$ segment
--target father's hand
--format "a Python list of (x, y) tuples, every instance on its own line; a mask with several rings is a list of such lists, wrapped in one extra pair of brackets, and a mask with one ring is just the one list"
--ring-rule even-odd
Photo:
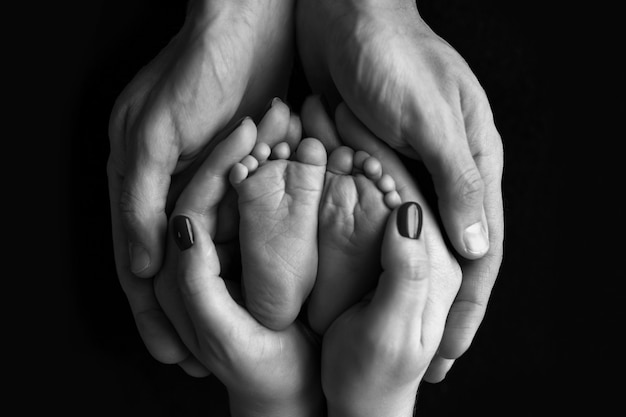
[(469, 346), (483, 317), (502, 259), (503, 219), (501, 184), (503, 165), (503, 150), (487, 97), (468, 65), (454, 49), (432, 31), (420, 17), (414, 0), (318, 0), (300, 0), (297, 12), (297, 33), (299, 50), (307, 76), (315, 91), (324, 95), (334, 102), (342, 100), (366, 127), (396, 150), (408, 156), (421, 159), (431, 174), (438, 197), (439, 210), (448, 236), (456, 251), (465, 259), (479, 259), (463, 265), (463, 284), (451, 312), (437, 360), (427, 378), (432, 381), (441, 380), (453, 360), (459, 357)]
[(134, 78), (117, 100), (111, 116), (109, 130), (111, 151), (107, 167), (111, 205), (114, 249), (118, 276), (129, 301), (141, 336), (151, 353), (157, 360), (167, 363), (179, 363), (188, 353), (174, 343), (173, 330), (155, 297), (151, 280), (144, 281), (136, 277), (150, 278), (156, 274), (162, 263), (167, 219), (166, 212), (171, 205), (170, 190), (176, 186), (173, 175), (184, 171), (202, 153), (207, 151), (211, 140), (241, 115), (259, 115), (271, 97), (282, 94), (286, 89), (293, 48), (292, 29), (293, 2), (271, 0), (251, 1), (192, 0), (187, 19), (182, 29), (159, 55)]

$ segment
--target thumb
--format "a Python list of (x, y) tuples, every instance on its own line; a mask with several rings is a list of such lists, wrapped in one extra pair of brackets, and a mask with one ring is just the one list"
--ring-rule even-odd
[(220, 265), (216, 248), (207, 230), (202, 229), (200, 219), (194, 218), (192, 226), (192, 218), (184, 215), (178, 215), (171, 219), (172, 231), (177, 245), (181, 251), (178, 263), (178, 280), (185, 305), (195, 329), (196, 337), (185, 342), (193, 352), (200, 353), (205, 348), (197, 343), (204, 342), (214, 345), (222, 343), (232, 337), (232, 324), (243, 318), (241, 310), (231, 296), (224, 281), (220, 276)]
[(160, 267), (163, 256), (167, 223), (165, 208), (171, 180), (171, 175), (174, 171), (179, 157), (179, 143), (168, 134), (167, 120), (154, 121), (152, 117), (137, 124), (129, 133), (126, 147), (120, 145), (120, 138), (112, 138), (112, 152), (116, 157), (118, 172), (123, 174), (118, 206), (120, 216), (128, 241), (130, 268), (131, 272), (140, 277), (150, 277), (155, 275)]
[(118, 209), (128, 240), (129, 265), (132, 273), (140, 277), (148, 278), (153, 276), (157, 273), (162, 261), (167, 220), (165, 212), (166, 200), (170, 182), (170, 174), (149, 167), (145, 167), (130, 172), (123, 180), (119, 197)]
[(408, 201), (392, 212), (389, 218), (382, 246), (382, 266), (383, 270), (374, 296), (370, 305), (374, 308), (378, 309), (381, 316), (392, 317), (394, 321), (399, 319), (411, 324), (416, 320), (421, 320), (427, 299), (430, 276), (430, 266), (422, 234), (422, 210), (419, 204)]
[(484, 181), (481, 173), (470, 151), (466, 141), (454, 141), (448, 140), (440, 144), (440, 153), (423, 158), (424, 162), (433, 176), (433, 181), (439, 200), (439, 208), (444, 225), (451, 242), (460, 255), (468, 259), (476, 259), (484, 256), (489, 249), (488, 227), (484, 209)]

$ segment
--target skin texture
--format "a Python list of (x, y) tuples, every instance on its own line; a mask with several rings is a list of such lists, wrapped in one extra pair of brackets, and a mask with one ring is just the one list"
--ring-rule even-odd
[[(257, 127), (251, 119), (246, 119), (223, 140), (219, 143), (202, 163), (179, 196), (171, 216), (177, 213), (196, 213), (202, 221), (201, 226), (208, 231), (216, 247), (222, 274), (228, 274), (233, 258), (238, 264), (237, 249), (239, 245), (238, 237), (237, 192), (230, 186), (229, 179), (234, 167), (253, 152), (255, 145), (262, 144), (268, 147), (272, 147), (281, 142), (291, 143), (296, 147), (299, 140), (300, 134), (298, 118), (291, 114), (287, 106), (279, 100), (275, 100)], [(170, 232), (167, 237), (166, 254), (162, 268), (154, 279), (154, 294), (166, 320), (164, 328), (168, 331), (162, 334), (158, 347), (164, 349), (168, 346), (173, 355), (182, 359), (177, 362), (188, 374), (199, 377), (207, 375), (209, 371), (189, 350), (184, 340), (189, 338), (191, 327), (187, 310), (182, 300), (179, 283), (176, 278), (179, 253)], [(231, 278), (239, 279), (238, 268), (234, 266)]]
[[(306, 133), (318, 137), (330, 149), (337, 149), (342, 143), (354, 149), (366, 152), (378, 160), (386, 173), (390, 175), (394, 180), (398, 194), (403, 202), (414, 201), (421, 205), (423, 213), (423, 240), (429, 260), (429, 277), (428, 294), (421, 321), (422, 330), (435, 345), (436, 352), (427, 349), (422, 351), (420, 346), (415, 346), (427, 359), (429, 355), (436, 359), (450, 310), (461, 286), (461, 267), (448, 248), (440, 230), (435, 215), (424, 199), (416, 181), (407, 170), (395, 152), (371, 133), (343, 103), (338, 106), (335, 115), (334, 121), (328, 116), (321, 103), (319, 97), (310, 97), (304, 102), (302, 120)], [(385, 339), (389, 344), (401, 343), (402, 337), (396, 339)], [(356, 308), (360, 309), (367, 305), (367, 297)], [(430, 372), (434, 362), (430, 362), (425, 377)], [(374, 333), (369, 333), (369, 337), (376, 339)], [(346, 357), (357, 357), (354, 352)]]
[(382, 271), (375, 292), (343, 313), (331, 326), (324, 336), (322, 351), (322, 384), (328, 403), (328, 416), (356, 417), (379, 416), (411, 416), (418, 387), (438, 344), (440, 332), (423, 317), (428, 299), (430, 280), (430, 265), (423, 238), (413, 239), (401, 236), (398, 226), (398, 209), (390, 214), (386, 226), (381, 253)]
[[(315, 138), (302, 139), (293, 153), (286, 142), (281, 142), (271, 149), (267, 146), (259, 146), (231, 171), (231, 181), (237, 191), (240, 217), (240, 242), (242, 261), (242, 278), (247, 309), (262, 325), (275, 330), (284, 329), (295, 320), (316, 279), (318, 261), (317, 248), (317, 215), (324, 184), (327, 156), (323, 145)], [(263, 155), (254, 158), (255, 153)]]
[(188, 16), (180, 31), (154, 60), (141, 70), (120, 95), (112, 111), (109, 127), (111, 150), (107, 168), (111, 204), (114, 250), (118, 277), (128, 300), (140, 334), (152, 356), (163, 363), (178, 363), (192, 373), (197, 373), (185, 363), (189, 353), (181, 342), (155, 293), (153, 281), (144, 279), (153, 277), (162, 267), (166, 240), (166, 214), (171, 211), (178, 195), (204, 157), (243, 115), (261, 115), (272, 97), (282, 95), (286, 90), (293, 52), (293, 1), (255, 1), (190, 1)]
[(309, 324), (316, 333), (322, 335), (333, 321), (343, 312), (357, 302), (375, 287), (380, 271), (380, 249), (385, 226), (391, 210), (400, 204), (400, 198), (395, 188), (395, 183), (389, 175), (384, 175), (383, 167), (377, 159), (362, 151), (355, 152), (350, 148), (343, 146), (334, 149), (329, 156), (323, 193), (319, 209), (317, 243), (319, 254), (318, 270), (315, 285), (308, 301), (307, 310)]
[[(431, 291), (432, 272), (426, 246), (427, 231), (424, 226), (420, 235), (413, 239), (401, 236), (397, 210), (392, 211), (387, 222), (381, 253), (382, 273), (374, 292), (349, 309), (333, 322), (323, 339), (320, 366), (320, 346), (309, 330), (298, 321), (278, 332), (260, 325), (240, 303), (241, 297), (238, 286), (221, 278), (217, 250), (211, 238), (210, 218), (196, 211), (177, 211), (173, 223), (183, 215), (186, 219), (192, 238), (183, 240), (193, 243), (179, 250), (177, 272), (180, 295), (186, 309), (188, 331), (182, 333), (184, 342), (203, 365), (215, 372), (228, 389), (232, 415), (315, 416), (325, 415), (321, 386), (328, 402), (327, 411), (329, 416), (410, 416), (419, 383), (436, 349), (441, 333), (441, 320), (446, 316), (439, 311), (454, 291), (447, 291), (439, 284)], [(203, 181), (215, 177), (202, 174), (194, 185), (204, 185)], [(173, 229), (172, 237), (181, 232)], [(244, 140), (243, 135), (234, 139)]]
[(504, 225), (501, 186), (503, 163), (502, 146), (485, 93), (467, 64), (453, 48), (430, 29), (422, 19), (413, 1), (302, 0), (298, 2), (296, 17), (298, 50), (308, 79), (314, 91), (325, 96), (331, 107), (343, 100), (354, 115), (376, 136), (400, 153), (423, 162), (431, 176), (437, 193), (438, 206), (447, 236), (459, 256), (472, 262), (462, 261), (463, 285), (450, 312), (443, 340), (427, 378), (431, 383), (443, 379), (452, 362), (467, 350), (481, 322), (501, 263)]
[[(445, 229), (457, 253), (473, 262), (461, 262), (464, 282), (448, 315), (443, 340), (426, 378), (433, 382), (442, 379), (454, 360), (467, 350), (481, 321), (502, 259), (503, 221), (500, 186), (502, 174), (502, 147), (484, 91), (461, 57), (423, 22), (412, 2), (366, 1), (319, 1), (301, 0), (297, 12), (298, 42), (304, 66), (314, 90), (325, 94), (335, 105), (342, 97), (359, 120), (367, 122), (366, 127), (393, 148), (425, 163), (434, 181)], [(241, 115), (258, 115), (272, 96), (284, 93), (291, 60), (293, 1), (222, 1), (191, 1), (189, 16), (179, 34), (134, 79), (116, 101), (110, 120), (111, 153), (108, 165), (115, 256), (119, 280), (127, 296), (140, 333), (151, 354), (161, 362), (181, 364), (190, 374), (203, 374), (178, 336), (172, 319), (157, 296), (154, 283), (139, 279), (153, 277), (162, 265), (166, 238), (166, 216), (185, 184), (204, 157)], [(488, 233), (489, 245), (476, 244), (482, 233)]]
[[(218, 255), (209, 234), (201, 227), (193, 226), (194, 245), (180, 254), (178, 275), (182, 298), (189, 315), (191, 328), (184, 340), (197, 359), (215, 373), (228, 389), (232, 416), (270, 415), (279, 416), (302, 415), (317, 415), (323, 403), (319, 381), (319, 348), (303, 326), (296, 321), (281, 331), (270, 330), (254, 319), (246, 309), (235, 301), (239, 297), (237, 289), (229, 288), (220, 276)], [(191, 225), (199, 225), (203, 222), (193, 213), (188, 213)]]

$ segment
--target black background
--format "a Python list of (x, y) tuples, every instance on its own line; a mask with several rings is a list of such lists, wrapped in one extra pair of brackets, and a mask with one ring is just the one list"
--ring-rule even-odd
[[(69, 273), (69, 287), (60, 302), (68, 307), (66, 360), (61, 361), (59, 373), (70, 373), (72, 384), (52, 387), (61, 410), (77, 409), (83, 415), (136, 415), (167, 416), (224, 415), (225, 390), (214, 378), (198, 380), (187, 376), (178, 367), (160, 364), (150, 357), (138, 336), (128, 305), (115, 274), (112, 252), (108, 194), (105, 167), (109, 149), (107, 123), (114, 100), (142, 65), (148, 63), (178, 30), (184, 18), (185, 2), (157, 0), (114, 1), (110, 0), (55, 6), (53, 25), (43, 13), (39, 18), (50, 28), (42, 48), (54, 49), (45, 57), (46, 77), (44, 84), (54, 84), (53, 92), (42, 94), (36, 109), (45, 108), (47, 117), (30, 123), (42, 123), (50, 134), (53, 163), (61, 185), (52, 189), (56, 222), (65, 233), (50, 247), (59, 268)], [(425, 0), (418, 4), (423, 18), (466, 59), (487, 92), (505, 148), (504, 194), (506, 229), (505, 256), (485, 319), (470, 350), (455, 364), (445, 381), (437, 385), (423, 384), (419, 398), (420, 416), (485, 415), (540, 415), (550, 404), (543, 401), (553, 396), (556, 350), (555, 288), (559, 268), (556, 259), (557, 184), (561, 183), (560, 154), (556, 141), (552, 100), (555, 94), (546, 52), (553, 41), (544, 16), (533, 3), (511, 3), (499, 1)], [(292, 103), (297, 103), (306, 87), (291, 94)]]

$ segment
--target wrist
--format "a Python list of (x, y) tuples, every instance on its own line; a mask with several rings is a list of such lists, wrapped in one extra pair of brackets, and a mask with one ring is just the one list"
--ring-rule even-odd
[(417, 388), (406, 388), (402, 390), (381, 390), (376, 393), (363, 393), (332, 399), (327, 397), (327, 403), (328, 417), (378, 417), (382, 416), (389, 417), (413, 417), (417, 393)]
[(233, 392), (229, 389), (229, 396), (230, 412), (232, 417), (320, 417), (325, 416), (325, 401), (320, 387), (316, 387), (291, 397), (256, 398), (249, 393), (241, 392)]
[(370, 10), (374, 9), (379, 10), (392, 10), (408, 8), (416, 9), (416, 0), (321, 0), (335, 4), (340, 4), (345, 7), (348, 7), (352, 9), (363, 10)]
[(266, 10), (271, 11), (281, 8), (292, 8), (295, 4), (295, 0), (189, 0), (187, 8), (187, 18), (198, 16), (205, 17), (210, 16), (218, 12), (227, 12), (231, 13), (239, 12), (243, 9), (258, 12)]
[(226, 29), (240, 28), (242, 23), (246, 28), (247, 35), (264, 43), (271, 40), (265, 38), (273, 36), (277, 33), (282, 33), (293, 30), (293, 21), (292, 17), (295, 0), (190, 0), (183, 29), (189, 37), (196, 39), (211, 39), (214, 35), (216, 30), (222, 31)]

